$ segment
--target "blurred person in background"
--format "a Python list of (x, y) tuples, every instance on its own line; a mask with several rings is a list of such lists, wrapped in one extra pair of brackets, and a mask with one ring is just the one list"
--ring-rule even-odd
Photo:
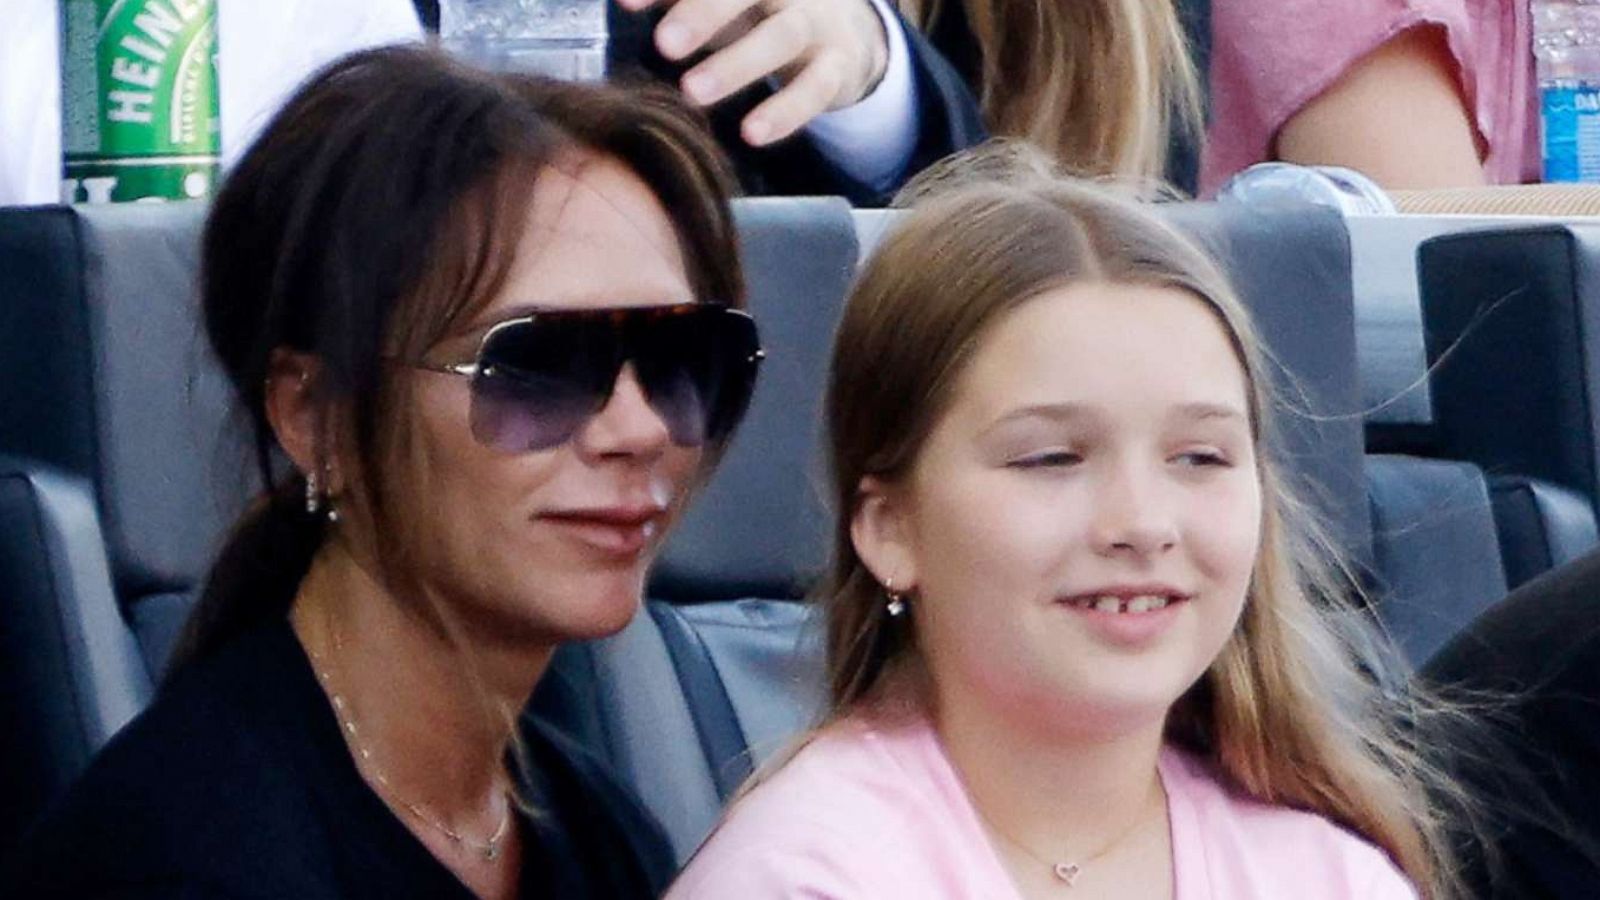
[(0, 873), (0, 896), (81, 898), (656, 898), (675, 861), (658, 824), (583, 750), (545, 726), (515, 724), (558, 644), (617, 632), (638, 612), (647, 567), (690, 494), (717, 459), (749, 400), (761, 352), (744, 300), (725, 161), (677, 94), (480, 72), (424, 47), (361, 51), (334, 63), (293, 96), (227, 178), (212, 205), (203, 240), (201, 300), (206, 334), (252, 429), (265, 491), (227, 537), (153, 704), (106, 746)]
[(1055, 156), (1065, 167), (1079, 174), (1165, 180), (1190, 193), (1196, 188), (1208, 32), (1209, 0), (900, 0), (901, 9), (957, 67), (979, 98), (985, 120), (993, 135), (1025, 139)]
[[(976, 105), (963, 80), (925, 39), (904, 23), (886, 0), (618, 0), (608, 6), (609, 60), (612, 77), (646, 76), (679, 86), (691, 102), (708, 109), (713, 132), (732, 159), (746, 192), (753, 194), (843, 195), (859, 206), (882, 205), (908, 179), (937, 159), (979, 143), (986, 136)], [(439, 0), (417, 0), (417, 10), (428, 29), (439, 27)]]
[(1211, 115), (1201, 179), (1202, 194), (1214, 192), (1228, 177), (1255, 163), (1272, 160), (1353, 168), (1391, 189), (1419, 189), (1536, 182), (1541, 172), (1530, 12), (1526, 0), (1338, 0), (1238, 0), (1217, 5), (1213, 19)]
[(1592, 553), (1526, 583), (1475, 620), (1424, 665), (1419, 675), (1432, 689), (1450, 692), (1485, 709), (1483, 736), (1441, 732), (1436, 741), (1458, 776), (1480, 801), (1485, 826), (1459, 834), (1469, 898), (1516, 900), (1592, 897), (1600, 882), (1600, 714), (1600, 553)]

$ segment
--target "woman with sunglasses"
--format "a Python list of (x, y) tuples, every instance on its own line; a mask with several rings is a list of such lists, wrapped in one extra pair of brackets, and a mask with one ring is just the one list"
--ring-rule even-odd
[(222, 188), (206, 226), (202, 261), (204, 329), (253, 427), (267, 490), (226, 541), (156, 703), (107, 748), (24, 849), (5, 896), (390, 898), (655, 897), (671, 874), (672, 858), (658, 827), (577, 748), (534, 724), (518, 731), (517, 715), (559, 643), (617, 632), (637, 612), (647, 566), (679, 509), (742, 415), (761, 358), (753, 322), (739, 310), (743, 290), (722, 164), (695, 122), (666, 95), (483, 74), (421, 49), (387, 49), (354, 55), (320, 73), (285, 107)]

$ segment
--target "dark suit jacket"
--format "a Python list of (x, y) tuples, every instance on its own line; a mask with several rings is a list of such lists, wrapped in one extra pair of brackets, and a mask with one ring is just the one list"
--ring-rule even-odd
[(1427, 744), (1446, 753), (1450, 766), (1483, 805), (1485, 835), (1461, 834), (1474, 896), (1526, 900), (1600, 897), (1600, 553), (1595, 553), (1526, 584), (1485, 613), (1427, 663), (1421, 674), (1425, 681), (1449, 691), (1489, 692), (1471, 699), (1480, 710), (1470, 731), (1458, 727), (1435, 731)]
[[(987, 136), (977, 106), (963, 79), (919, 32), (903, 24), (910, 53), (918, 106), (920, 130), (914, 152), (900, 181), (882, 192), (853, 180), (829, 160), (802, 133), (777, 145), (758, 149), (746, 145), (737, 130), (744, 115), (772, 93), (770, 88), (760, 83), (714, 107), (710, 114), (712, 130), (732, 160), (745, 191), (752, 195), (843, 195), (859, 206), (882, 206), (909, 177), (944, 156), (979, 143)], [(610, 64), (614, 76), (627, 77), (631, 72), (675, 84), (689, 66), (668, 62), (656, 50), (650, 36), (661, 13), (629, 13), (612, 4), (609, 9)], [(438, 0), (414, 0), (426, 28), (438, 29)]]

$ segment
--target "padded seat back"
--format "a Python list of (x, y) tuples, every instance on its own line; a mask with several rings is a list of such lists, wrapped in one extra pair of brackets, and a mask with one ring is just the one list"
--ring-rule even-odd
[(1489, 479), (1508, 590), (1514, 590), (1540, 574), (1578, 559), (1600, 545), (1594, 508), (1587, 498), (1574, 490), (1524, 476), (1497, 476)]
[(1419, 260), (1424, 336), (1430, 365), (1438, 444), (1451, 456), (1473, 462), (1488, 472), (1529, 476), (1571, 489), (1594, 504), (1600, 496), (1600, 304), (1600, 228), (1590, 225), (1549, 224), (1464, 232), (1435, 238), (1420, 245)]
[[(1408, 216), (1356, 218), (1349, 223), (1356, 252), (1358, 337), (1368, 422), (1367, 448), (1390, 455), (1369, 460), (1367, 475), (1374, 530), (1378, 598), (1413, 662), (1420, 664), (1475, 610), (1544, 570), (1596, 546), (1593, 476), (1596, 419), (1589, 385), (1595, 380), (1592, 317), (1583, 298), (1594, 291), (1591, 228), (1550, 221)], [(1495, 560), (1503, 574), (1492, 578), (1485, 566)]]
[(137, 637), (147, 681), (138, 688), (147, 697), (187, 609), (189, 595), (208, 566), (219, 536), (253, 488), (245, 445), (227, 440), (228, 384), (209, 356), (199, 325), (195, 277), (203, 204), (168, 204), (0, 209), (0, 356), (0, 450), (87, 479), (97, 502), (117, 603)]
[(1419, 666), (1473, 618), (1507, 593), (1489, 486), (1481, 470), (1468, 463), (1374, 454), (1365, 460), (1367, 495), (1371, 510), (1377, 582), (1375, 593), (1379, 618), (1414, 666)]
[[(0, 794), (41, 800), (60, 790), (104, 741), (147, 703), (193, 592), (227, 522), (233, 518), (250, 488), (243, 450), (226, 442), (227, 384), (209, 358), (196, 321), (195, 273), (201, 205), (0, 208), (0, 455), (0, 541), (0, 676), (6, 685), (4, 715), (15, 723), (0, 746)], [(37, 802), (8, 804), (0, 825), (2, 843), (37, 809)]]

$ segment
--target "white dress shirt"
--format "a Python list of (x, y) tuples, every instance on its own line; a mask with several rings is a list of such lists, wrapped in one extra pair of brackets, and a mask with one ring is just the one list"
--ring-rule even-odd
[(883, 0), (870, 0), (881, 19), (888, 42), (887, 68), (882, 79), (868, 95), (852, 106), (819, 116), (807, 125), (807, 132), (821, 152), (856, 180), (881, 191), (891, 186), (901, 177), (915, 149), (919, 130), (918, 105), (907, 42), (901, 21)]

